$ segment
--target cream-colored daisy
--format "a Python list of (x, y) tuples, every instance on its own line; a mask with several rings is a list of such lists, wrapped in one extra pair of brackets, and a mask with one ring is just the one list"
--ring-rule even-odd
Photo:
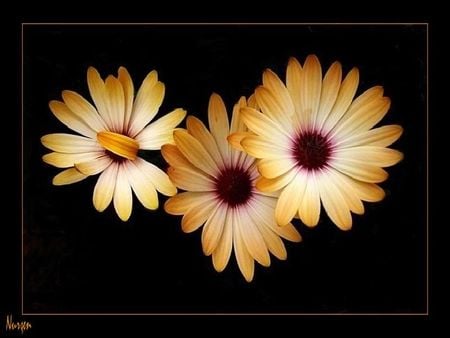
[(165, 89), (164, 84), (158, 80), (156, 71), (150, 72), (144, 80), (135, 97), (133, 82), (127, 70), (123, 66), (118, 69), (118, 78), (110, 75), (103, 81), (96, 69), (91, 66), (87, 72), (87, 80), (91, 96), (95, 106), (75, 92), (66, 90), (61, 93), (64, 102), (52, 101), (48, 105), (54, 114), (63, 124), (82, 135), (62, 134), (50, 134), (42, 137), (41, 141), (44, 146), (54, 151), (43, 156), (44, 162), (59, 168), (69, 168), (56, 175), (53, 179), (53, 185), (65, 185), (80, 181), (89, 176), (101, 173), (94, 189), (93, 204), (99, 212), (104, 211), (113, 200), (114, 207), (121, 220), (125, 221), (129, 219), (132, 209), (132, 189), (144, 207), (154, 210), (158, 207), (158, 198), (156, 190), (167, 196), (173, 196), (178, 191), (163, 170), (137, 156), (139, 150), (159, 150), (163, 144), (173, 143), (173, 130), (182, 121), (187, 112), (182, 109), (177, 109), (148, 125), (155, 116), (163, 101)]
[(246, 280), (252, 281), (254, 273), (254, 260), (264, 266), (270, 266), (269, 252), (283, 261), (287, 256), (285, 247), (280, 237), (296, 242), (301, 240), (300, 235), (288, 221), (285, 227), (277, 226), (274, 215), (277, 194), (260, 192), (255, 189), (255, 182), (259, 176), (254, 158), (240, 151), (232, 149), (226, 140), (230, 132), (244, 132), (246, 129), (239, 116), (239, 110), (247, 105), (245, 98), (241, 98), (234, 108), (230, 127), (225, 106), (220, 96), (214, 93), (210, 99), (208, 112), (210, 132), (200, 120), (192, 116), (187, 117), (187, 130), (179, 130), (174, 132), (175, 145), (163, 145), (162, 154), (170, 165), (168, 170), (169, 176), (176, 186), (185, 191), (169, 199), (165, 205), (165, 210), (172, 215), (183, 215), (181, 225), (184, 232), (192, 232), (204, 225), (202, 235), (202, 244), (204, 255), (211, 255), (214, 268), (220, 273), (227, 265), (233, 248), (239, 268)]
[(289, 223), (296, 214), (307, 226), (315, 226), (319, 219), (321, 204), (332, 221), (342, 230), (349, 230), (353, 224), (351, 213), (364, 214), (363, 201), (375, 202), (384, 198), (384, 191), (376, 184), (387, 179), (388, 173), (382, 168), (396, 164), (404, 157), (399, 151), (387, 148), (402, 135), (402, 127), (398, 125), (389, 125), (372, 129), (386, 114), (390, 106), (390, 99), (383, 96), (383, 88), (379, 86), (372, 87), (354, 99), (359, 80), (358, 70), (354, 67), (342, 81), (342, 65), (338, 62), (333, 63), (323, 78), (320, 62), (316, 56), (310, 54), (302, 67), (294, 57), (289, 60), (286, 77), (286, 86), (271, 69), (263, 73), (263, 85), (256, 89), (255, 97), (261, 111), (246, 107), (241, 110), (243, 121), (254, 134), (238, 134), (233, 136), (247, 153), (259, 159), (258, 169), (262, 177), (256, 185), (259, 190), (268, 192), (281, 191), (275, 210), (277, 223), (282, 226)]

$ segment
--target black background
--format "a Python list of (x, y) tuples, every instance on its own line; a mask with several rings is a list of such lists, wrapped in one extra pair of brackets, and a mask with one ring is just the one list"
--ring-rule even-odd
[[(23, 121), (24, 189), (24, 313), (99, 313), (222, 313), (349, 313), (373, 312), (388, 313), (414, 313), (426, 311), (426, 218), (425, 208), (426, 140), (426, 26), (289, 25), (171, 26), (93, 26), (24, 26), (24, 117)], [(61, 170), (41, 162), (41, 156), (47, 152), (38, 139), (45, 134), (70, 131), (55, 118), (48, 109), (48, 100), (59, 99), (61, 90), (72, 89), (87, 97), (86, 69), (93, 65), (104, 75), (115, 73), (120, 65), (127, 67), (137, 87), (148, 72), (155, 68), (166, 87), (166, 95), (158, 117), (180, 106), (205, 121), (209, 95), (214, 91), (221, 94), (229, 109), (242, 94), (248, 96), (261, 81), (262, 70), (269, 67), (283, 78), (288, 58), (295, 55), (302, 62), (310, 52), (318, 55), (325, 70), (335, 60), (341, 61), (346, 72), (356, 65), (360, 71), (359, 93), (375, 85), (383, 85), (392, 102), (391, 110), (381, 124), (397, 123), (405, 127), (404, 135), (393, 147), (404, 152), (405, 158), (399, 165), (388, 169), (390, 177), (382, 186), (388, 194), (383, 202), (374, 204), (366, 203), (366, 214), (354, 217), (354, 227), (349, 233), (338, 230), (322, 211), (321, 221), (314, 230), (296, 223), (305, 241), (299, 244), (287, 243), (288, 260), (282, 262), (273, 257), (271, 268), (257, 266), (254, 281), (249, 284), (241, 276), (233, 256), (224, 273), (214, 272), (210, 257), (203, 257), (199, 232), (184, 234), (180, 227), (181, 218), (165, 214), (161, 207), (156, 213), (146, 210), (135, 200), (132, 216), (127, 223), (120, 222), (111, 205), (104, 213), (97, 213), (92, 204), (92, 193), (97, 177), (59, 188), (51, 185), (51, 178)], [(158, 152), (152, 152), (145, 157), (162, 168), (166, 165)], [(161, 206), (167, 198), (160, 196)]]

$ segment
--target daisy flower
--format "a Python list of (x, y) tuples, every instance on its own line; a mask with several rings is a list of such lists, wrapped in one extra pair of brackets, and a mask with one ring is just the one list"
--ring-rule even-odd
[(255, 97), (261, 111), (248, 107), (241, 109), (242, 119), (253, 134), (238, 134), (233, 136), (247, 153), (259, 159), (258, 169), (262, 177), (256, 185), (259, 190), (268, 192), (281, 191), (275, 210), (276, 222), (282, 226), (289, 223), (296, 215), (308, 226), (315, 226), (318, 222), (322, 204), (330, 219), (341, 229), (348, 230), (352, 225), (351, 213), (364, 214), (363, 201), (375, 202), (384, 198), (384, 191), (377, 184), (387, 179), (388, 175), (384, 168), (398, 163), (404, 157), (399, 151), (387, 148), (401, 136), (403, 127), (397, 125), (389, 125), (371, 129), (385, 116), (390, 106), (390, 99), (383, 96), (383, 88), (379, 86), (372, 87), (354, 99), (359, 80), (359, 72), (355, 67), (342, 79), (342, 68), (339, 62), (333, 63), (323, 78), (320, 62), (316, 56), (310, 54), (302, 67), (294, 57), (289, 60), (286, 77), (286, 86), (271, 69), (263, 73), (263, 85), (256, 89)]
[(132, 209), (132, 189), (144, 207), (152, 210), (158, 208), (158, 198), (156, 190), (167, 196), (174, 196), (177, 191), (165, 172), (138, 156), (138, 150), (159, 150), (164, 143), (173, 143), (173, 130), (182, 121), (186, 114), (185, 110), (177, 109), (148, 125), (152, 121), (163, 101), (165, 89), (164, 84), (158, 80), (156, 71), (150, 72), (144, 80), (135, 97), (133, 82), (127, 70), (123, 66), (118, 69), (118, 78), (110, 75), (103, 81), (96, 69), (91, 66), (87, 72), (87, 80), (90, 93), (95, 106), (75, 92), (66, 90), (61, 93), (64, 102), (52, 101), (48, 105), (58, 120), (81, 135), (65, 134), (61, 133), (45, 135), (40, 139), (43, 145), (53, 151), (43, 156), (43, 161), (58, 168), (68, 168), (53, 177), (53, 185), (63, 185), (75, 183), (93, 175), (101, 173), (94, 188), (93, 199), (94, 207), (100, 212), (104, 211), (113, 200), (114, 207), (120, 219), (124, 221), (129, 219)]
[(270, 252), (279, 259), (284, 260), (287, 256), (285, 247), (280, 237), (298, 243), (301, 239), (300, 235), (288, 221), (285, 227), (277, 226), (274, 215), (277, 194), (260, 192), (255, 189), (255, 183), (259, 176), (254, 158), (240, 151), (232, 149), (226, 140), (230, 132), (244, 132), (246, 129), (239, 116), (239, 110), (247, 105), (245, 98), (241, 98), (234, 108), (230, 126), (225, 106), (220, 96), (212, 93), (209, 103), (208, 115), (210, 132), (200, 120), (192, 116), (187, 117), (187, 130), (178, 130), (174, 132), (175, 145), (163, 145), (162, 150), (163, 156), (170, 165), (167, 173), (177, 187), (186, 191), (168, 199), (164, 207), (170, 215), (183, 215), (181, 224), (183, 232), (190, 233), (204, 225), (201, 238), (204, 255), (211, 255), (214, 268), (220, 273), (227, 265), (233, 248), (238, 265), (245, 279), (249, 282), (254, 278), (254, 260), (264, 266), (270, 266)]

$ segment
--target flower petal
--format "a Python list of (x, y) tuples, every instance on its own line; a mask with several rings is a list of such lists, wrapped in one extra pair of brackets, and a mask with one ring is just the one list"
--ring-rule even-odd
[(95, 139), (97, 134), (96, 131), (79, 117), (72, 112), (64, 103), (59, 101), (54, 100), (49, 102), (49, 107), (52, 112), (56, 118), (69, 128), (81, 134), (90, 138)]
[(254, 132), (265, 140), (284, 145), (290, 144), (290, 137), (285, 131), (281, 129), (281, 126), (274, 121), (269, 118), (268, 116), (257, 111), (252, 108), (242, 108), (241, 111), (241, 115), (244, 122), (250, 130)]
[(89, 176), (98, 174), (104, 170), (113, 162), (110, 156), (106, 155), (105, 155), (95, 159), (83, 162), (77, 163), (75, 163), (75, 167), (82, 173)]
[[(229, 143), (234, 149), (239, 151), (241, 152), (245, 151), (241, 144), (242, 141), (245, 137), (255, 135), (254, 133), (250, 132), (235, 132), (237, 133), (233, 133), (228, 136), (227, 139)], [(237, 154), (239, 154), (239, 152), (234, 152)]]
[(307, 182), (304, 194), (302, 200), (300, 204), (299, 212), (299, 216), (302, 222), (306, 225), (310, 227), (316, 226), (319, 220), (320, 214), (320, 206), (321, 208), (320, 200), (319, 189), (317, 185), (317, 180), (315, 172), (309, 172), (306, 180)]
[(126, 170), (123, 164), (119, 166), (117, 175), (116, 184), (114, 191), (114, 197), (113, 201), (116, 212), (119, 217), (122, 221), (127, 221), (131, 215), (133, 198), (132, 197), (132, 192), (131, 187), (126, 174)]
[[(292, 124), (291, 119), (295, 113), (295, 109), (286, 88), (285, 88), (285, 93), (281, 94), (281, 97), (264, 86), (259, 86), (255, 91), (255, 96), (259, 106), (260, 106), (263, 113), (270, 117), (273, 121), (277, 121), (281, 125), (285, 131), (290, 132), (292, 129)], [(280, 88), (276, 90), (282, 91)]]
[(305, 188), (307, 184), (307, 177), (306, 173), (299, 172), (293, 180), (282, 190), (276, 205), (275, 214), (276, 221), (279, 226), (283, 226), (289, 223), (293, 219), (295, 215), (299, 210), (302, 199), (305, 192)]
[(300, 109), (300, 114), (308, 118), (304, 120), (307, 124), (302, 126), (307, 127), (314, 124), (319, 106), (322, 86), (322, 72), (320, 63), (316, 55), (309, 55), (306, 59), (303, 67), (303, 71), (300, 80), (300, 100), (301, 104)]
[(385, 181), (388, 177), (388, 173), (380, 167), (365, 163), (360, 161), (356, 161), (348, 159), (342, 159), (342, 158), (338, 160), (336, 159), (331, 162), (330, 165), (344, 174), (348, 175), (352, 177), (357, 180), (370, 183), (377, 183)]
[(277, 203), (277, 199), (271, 197), (259, 195), (255, 199), (258, 204), (250, 204), (250, 206), (253, 210), (253, 214), (260, 216), (261, 221), (274, 232), (278, 235), (290, 241), (295, 242), (300, 242), (302, 239), (299, 233), (291, 223), (281, 227), (276, 224), (275, 214), (274, 211)]
[(109, 112), (108, 95), (106, 91), (105, 84), (97, 70), (93, 67), (89, 67), (87, 73), (87, 80), (90, 93), (98, 112), (102, 119), (105, 123), (108, 129), (112, 129), (113, 125)]
[(126, 173), (128, 179), (132, 189), (138, 199), (144, 207), (151, 210), (155, 210), (158, 208), (159, 204), (158, 196), (155, 187), (152, 182), (150, 178), (136, 165), (135, 161), (128, 161), (128, 163), (124, 166)]
[(191, 135), (185, 131), (181, 130), (174, 131), (174, 139), (176, 144), (178, 148), (181, 152), (193, 165), (202, 170), (206, 173), (212, 176), (217, 177), (219, 171), (217, 166), (212, 158), (201, 143), (195, 138)]
[(116, 182), (118, 169), (118, 165), (115, 163), (113, 163), (100, 175), (95, 186), (93, 194), (93, 204), (97, 211), (102, 212), (106, 209), (111, 202), (114, 193)]
[(295, 107), (297, 116), (301, 113), (301, 102), (300, 97), (301, 85), (300, 83), (303, 71), (301, 66), (297, 59), (291, 57), (289, 60), (286, 73), (286, 86), (292, 98), (292, 101)]
[(216, 248), (212, 254), (212, 259), (213, 265), (216, 271), (220, 272), (224, 270), (227, 265), (231, 255), (232, 247), (233, 230), (233, 226), (232, 221), (233, 223), (232, 211), (228, 211), (226, 217), (221, 237), (218, 244)]
[(386, 167), (392, 166), (396, 164), (403, 159), (403, 154), (396, 150), (388, 148), (381, 147), (367, 146), (359, 146), (350, 148), (338, 149), (333, 153), (333, 158), (340, 159), (346, 159), (371, 165), (375, 166)]
[(140, 149), (151, 150), (160, 150), (162, 145), (170, 143), (170, 144), (174, 144), (173, 136), (174, 128), (183, 120), (186, 115), (186, 111), (179, 108), (165, 115), (149, 125), (145, 128), (137, 135), (135, 139), (139, 144)]
[(97, 132), (102, 131), (108, 129), (105, 123), (98, 113), (96, 109), (86, 100), (82, 96), (75, 92), (67, 90), (62, 92), (62, 96), (65, 103), (70, 110), (94, 130)]
[(276, 159), (263, 159), (258, 162), (258, 170), (261, 175), (269, 179), (273, 179), (283, 175), (293, 168), (296, 164), (294, 159), (290, 158), (280, 158)]
[(280, 237), (266, 224), (268, 220), (264, 221), (259, 214), (259, 211), (251, 207), (250, 206), (249, 215), (252, 219), (254, 223), (258, 228), (258, 230), (264, 238), (264, 241), (269, 251), (279, 259), (283, 260), (287, 259), (287, 252), (285, 247)]
[(270, 159), (278, 159), (284, 157), (291, 157), (291, 152), (288, 144), (280, 144), (280, 142), (276, 143), (263, 137), (255, 135), (249, 135), (240, 142), (242, 146), (248, 154), (252, 156), (257, 158)]
[(88, 176), (84, 175), (81, 173), (75, 168), (70, 168), (61, 172), (54, 177), (52, 183), (57, 186), (64, 185), (66, 185), (78, 182), (88, 177)]
[(224, 203), (219, 203), (213, 211), (203, 227), (202, 235), (201, 238), (203, 251), (206, 256), (211, 255), (216, 248), (218, 244), (222, 234), (227, 215), (228, 206)]
[(185, 214), (188, 210), (197, 205), (204, 203), (213, 199), (214, 195), (210, 192), (182, 192), (168, 199), (165, 203), (164, 208), (166, 212), (172, 215), (181, 215)]
[(236, 225), (238, 221), (238, 217), (234, 211), (232, 212), (233, 220), (233, 243), (235, 256), (240, 270), (247, 282), (251, 282), (253, 278), (254, 274), (254, 261), (252, 257), (248, 251), (243, 240), (241, 232), (240, 227)]
[(230, 151), (228, 143), (227, 138), (230, 132), (229, 126), (229, 122), (225, 105), (221, 97), (217, 94), (213, 93), (210, 98), (209, 102), (208, 111), (208, 119), (211, 132), (212, 135), (215, 139), (220, 152), (224, 160), (228, 159), (230, 155)]
[(106, 78), (105, 84), (105, 88), (107, 97), (108, 108), (110, 117), (112, 123), (113, 131), (120, 133), (126, 133), (126, 130), (124, 129), (125, 117), (125, 98), (123, 88), (121, 83), (118, 79), (111, 75)]
[(202, 122), (197, 118), (193, 116), (188, 116), (186, 124), (187, 124), (187, 129), (190, 134), (200, 142), (209, 154), (214, 161), (218, 167), (223, 167), (223, 160), (215, 139)]
[(403, 128), (399, 125), (388, 125), (377, 128), (354, 135), (352, 134), (335, 145), (343, 148), (359, 146), (365, 145), (366, 146), (372, 146), (385, 147), (389, 146), (397, 140), (401, 136), (403, 132)]
[(102, 151), (103, 149), (96, 140), (77, 135), (58, 133), (53, 134), (49, 134), (41, 137), (41, 143), (46, 147), (54, 151), (64, 153), (82, 153), (89, 152)]
[(45, 163), (52, 165), (59, 168), (64, 168), (73, 167), (77, 163), (79, 163), (94, 160), (100, 157), (104, 156), (104, 151), (100, 151), (98, 152), (74, 153), (62, 153), (54, 152), (46, 154), (42, 158)]
[(330, 67), (324, 77), (322, 84), (322, 89), (319, 108), (318, 111), (315, 126), (317, 126), (317, 130), (321, 130), (324, 122), (327, 118), (331, 111), (335, 103), (338, 96), (342, 78), (342, 68), (340, 62), (334, 62)]
[(351, 229), (352, 223), (352, 218), (345, 197), (341, 193), (341, 192), (335, 184), (335, 182), (330, 176), (325, 173), (316, 181), (319, 187), (321, 200), (323, 204), (325, 210), (328, 215), (333, 222), (342, 230), (347, 230)]
[(168, 172), (168, 176), (177, 187), (184, 190), (197, 192), (214, 191), (215, 189), (215, 185), (214, 181), (199, 170), (193, 170), (187, 167), (169, 167)]
[(118, 71), (118, 79), (122, 85), (124, 95), (125, 109), (125, 113), (123, 125), (124, 131), (128, 131), (129, 122), (131, 117), (133, 107), (134, 93), (134, 87), (133, 82), (130, 75), (125, 67), (120, 67)]
[(249, 215), (245, 206), (244, 207), (238, 208), (236, 213), (237, 217), (236, 220), (237, 222), (236, 227), (239, 227), (242, 238), (245, 244), (248, 251), (255, 260), (259, 263), (264, 266), (270, 266), (270, 256), (263, 238), (257, 227), (254, 223), (252, 218)]
[(153, 119), (162, 103), (165, 92), (165, 85), (161, 82), (157, 81), (157, 71), (151, 71), (144, 80), (136, 96), (130, 121), (128, 133), (130, 137), (134, 137)]
[(195, 231), (201, 226), (210, 218), (212, 213), (216, 208), (218, 204), (217, 200), (211, 198), (210, 200), (202, 202), (191, 207), (185, 214), (182, 219), (181, 225), (182, 229), (185, 233), (189, 233)]
[(359, 72), (357, 68), (353, 68), (347, 75), (341, 84), (338, 95), (331, 111), (323, 123), (321, 129), (327, 132), (334, 128), (336, 124), (346, 112), (352, 101), (356, 93), (358, 87), (359, 81)]
[(263, 192), (272, 192), (277, 191), (281, 189), (291, 182), (294, 178), (298, 171), (297, 167), (292, 169), (285, 173), (273, 179), (268, 179), (262, 176), (257, 179), (256, 184), (256, 188)]
[(172, 196), (176, 194), (177, 190), (173, 183), (170, 180), (167, 174), (159, 168), (152, 164), (138, 157), (134, 162), (136, 166), (151, 182), (156, 189), (161, 193), (167, 196)]
[(376, 87), (371, 91), (369, 90), (356, 99), (349, 108), (348, 112), (343, 117), (336, 125), (329, 136), (335, 138), (339, 141), (353, 134), (357, 134), (368, 130), (381, 120), (390, 108), (390, 99), (386, 97), (381, 97), (382, 93), (382, 87)]
[(343, 174), (330, 167), (331, 168), (327, 168), (327, 175), (329, 175), (329, 179), (333, 180), (336, 187), (340, 192), (345, 200), (348, 207), (351, 211), (357, 214), (364, 214), (364, 206), (361, 200), (358, 196), (358, 194), (355, 190), (353, 185), (349, 182), (350, 178)]

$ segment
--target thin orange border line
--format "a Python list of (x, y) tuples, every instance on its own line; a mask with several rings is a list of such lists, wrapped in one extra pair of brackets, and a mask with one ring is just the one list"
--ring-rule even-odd
[[(429, 203), (429, 90), (429, 22), (400, 22), (392, 23), (370, 22), (366, 23), (360, 22), (345, 22), (341, 23), (319, 22), (297, 23), (267, 23), (261, 22), (253, 23), (235, 22), (213, 23), (209, 22), (199, 23), (185, 22), (187, 23), (170, 23), (164, 22), (144, 23), (129, 23), (107, 22), (103, 23), (57, 22), (22, 22), (21, 25), (21, 211), (21, 307), (21, 315), (34, 316), (256, 316), (365, 316), (429, 316)], [(57, 26), (72, 25), (76, 26), (80, 25), (95, 26), (109, 25), (124, 26), (152, 26), (156, 25), (169, 26), (180, 26), (184, 25), (203, 26), (211, 25), (218, 26), (222, 25), (227, 26), (255, 26), (259, 25), (264, 26), (286, 26), (323, 25), (374, 26), (405, 26), (409, 25), (420, 26), (426, 26), (426, 141), (426, 254), (426, 311), (414, 313), (382, 313), (378, 312), (370, 313), (280, 313), (245, 313), (239, 312), (231, 313), (215, 312), (209, 313), (203, 312), (183, 313), (179, 312), (173, 313), (64, 313), (28, 313), (23, 311), (24, 305), (24, 278), (23, 235), (24, 223), (23, 202), (24, 198), (23, 187), (23, 143), (24, 107), (23, 103), (24, 93), (24, 56), (23, 52), (24, 48), (24, 26), (35, 26)]]

